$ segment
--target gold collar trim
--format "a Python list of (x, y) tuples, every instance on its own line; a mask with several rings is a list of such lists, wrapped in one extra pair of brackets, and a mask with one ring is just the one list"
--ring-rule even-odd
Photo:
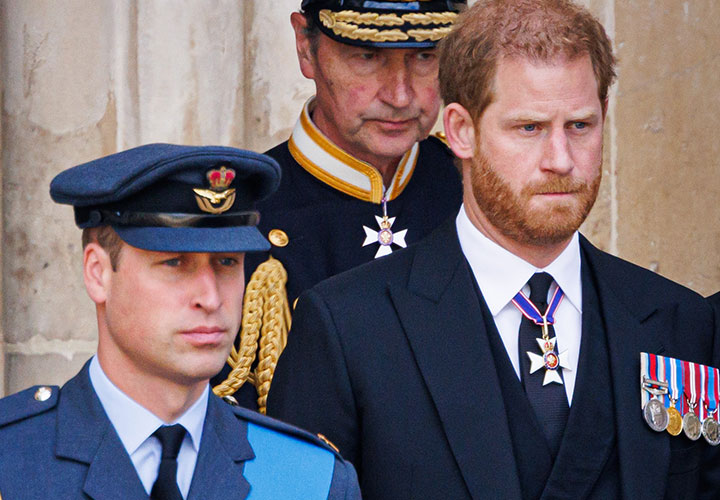
[[(309, 173), (326, 184), (344, 193), (359, 199), (377, 204), (381, 203), (384, 191), (382, 176), (375, 167), (352, 156), (331, 142), (312, 122), (310, 118), (309, 108), (314, 98), (310, 98), (306, 103), (291, 135), (288, 145), (291, 155)], [(388, 194), (387, 199), (391, 200), (399, 196), (408, 184), (416, 165), (419, 148), (419, 144), (415, 143), (410, 150), (402, 157), (391, 183), (386, 190)]]

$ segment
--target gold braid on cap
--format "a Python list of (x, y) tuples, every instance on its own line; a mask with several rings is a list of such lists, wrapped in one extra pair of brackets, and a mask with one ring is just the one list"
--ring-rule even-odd
[(398, 16), (394, 14), (381, 14), (369, 12), (363, 13), (347, 10), (336, 12), (332, 12), (326, 9), (319, 12), (319, 16), (327, 15), (336, 21), (359, 24), (379, 26), (394, 26), (403, 25), (404, 21)]
[[(285, 287), (287, 280), (287, 273), (281, 262), (271, 257), (261, 264), (252, 275), (246, 288), (244, 300), (239, 352), (233, 347), (227, 361), (232, 369), (226, 380), (214, 387), (213, 392), (220, 397), (232, 395), (246, 382), (255, 385), (258, 393), (258, 406), (261, 413), (266, 413), (267, 396), (278, 359), (287, 342), (287, 336), (291, 323), (291, 316)], [(255, 373), (250, 372), (258, 347), (258, 337), (260, 346), (257, 367)]]
[(414, 38), (418, 41), (422, 42), (428, 40), (433, 41), (437, 41), (443, 38), (449, 34), (452, 28), (448, 27), (441, 27), (443, 28), (427, 29), (412, 29), (407, 31), (408, 35)]
[(337, 35), (349, 39), (376, 42), (404, 41), (413, 38), (418, 41), (436, 41), (447, 35), (451, 31), (449, 26), (424, 29), (412, 29), (405, 32), (399, 29), (381, 30), (373, 28), (364, 28), (360, 26), (401, 26), (407, 23), (415, 26), (419, 25), (448, 24), (454, 23), (458, 13), (446, 12), (411, 13), (400, 16), (393, 14), (363, 13), (347, 10), (334, 12), (327, 9), (319, 10), (318, 16), (321, 23)]
[(397, 29), (381, 31), (371, 28), (361, 28), (357, 26), (342, 22), (338, 22), (331, 28), (336, 35), (355, 40), (381, 42), (404, 41), (410, 39), (407, 34)]

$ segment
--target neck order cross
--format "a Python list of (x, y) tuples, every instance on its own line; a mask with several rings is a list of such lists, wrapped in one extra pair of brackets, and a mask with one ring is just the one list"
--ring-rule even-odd
[(567, 351), (558, 354), (556, 347), (556, 337), (550, 337), (550, 330), (549, 326), (555, 323), (555, 313), (565, 295), (558, 285), (548, 305), (546, 299), (549, 287), (553, 280), (549, 273), (537, 273), (529, 280), (532, 301), (520, 290), (511, 301), (528, 320), (541, 327), (542, 331), (542, 338), (536, 339), (543, 356), (527, 351), (531, 364), (529, 372), (531, 374), (544, 367), (546, 370), (543, 385), (553, 383), (564, 384), (559, 372), (559, 368), (567, 368)]

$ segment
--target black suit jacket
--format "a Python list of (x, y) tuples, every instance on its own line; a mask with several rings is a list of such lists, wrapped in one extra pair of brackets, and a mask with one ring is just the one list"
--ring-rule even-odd
[[(338, 445), (342, 454), (356, 465), (365, 499), (430, 498), (521, 498), (521, 492), (506, 411), (473, 278), (459, 246), (453, 218), (416, 246), (325, 281), (300, 297), (286, 349), (279, 362), (269, 395), (268, 413), (327, 436)], [(620, 490), (624, 499), (660, 498), (680, 492), (687, 498), (694, 498), (704, 489), (710, 499), (719, 492), (712, 480), (711, 466), (720, 467), (720, 458), (708, 458), (710, 445), (651, 431), (642, 420), (639, 377), (639, 355), (642, 350), (707, 364), (718, 347), (713, 344), (713, 314), (706, 301), (690, 290), (598, 250), (582, 237), (583, 264), (593, 272), (608, 343), (616, 435), (614, 445), (621, 481)], [(592, 441), (573, 444), (588, 451), (595, 454)], [(593, 389), (577, 385), (575, 391)], [(578, 384), (584, 367), (579, 366)]]

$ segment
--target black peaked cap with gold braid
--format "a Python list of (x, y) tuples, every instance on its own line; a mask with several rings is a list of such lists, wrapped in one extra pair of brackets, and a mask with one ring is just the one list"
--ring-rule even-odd
[(448, 34), (460, 11), (466, 7), (467, 0), (303, 0), (301, 8), (312, 15), (316, 25), (323, 33), (335, 40), (346, 44), (386, 48), (427, 48), (434, 47), (438, 41)]

